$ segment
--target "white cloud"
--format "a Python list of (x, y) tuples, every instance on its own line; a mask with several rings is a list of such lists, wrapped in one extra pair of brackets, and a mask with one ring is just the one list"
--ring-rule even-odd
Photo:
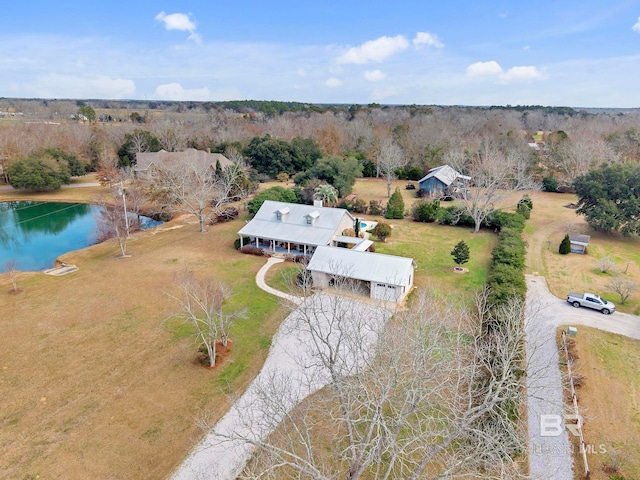
[(341, 86), (344, 83), (338, 79), (334, 77), (330, 77), (332, 78), (327, 79), (325, 83), (325, 85), (331, 88), (333, 88)]
[(511, 68), (507, 71), (500, 75), (500, 80), (504, 83), (521, 82), (525, 81), (540, 80), (546, 78), (546, 75), (542, 72), (535, 66), (516, 66)]
[(212, 99), (212, 95), (208, 88), (192, 89), (185, 89), (178, 83), (170, 83), (157, 86), (154, 94), (154, 98), (160, 100), (189, 101), (206, 101)]
[(548, 77), (545, 73), (534, 66), (515, 66), (506, 71), (495, 61), (490, 61), (486, 62), (477, 62), (467, 67), (466, 72), (468, 77), (475, 78), (490, 77), (495, 78), (501, 83), (505, 84), (519, 82), (524, 82), (536, 80), (541, 80)]
[(632, 30), (637, 32), (640, 33), (640, 17), (638, 17), (638, 21), (633, 25)]
[(466, 70), (467, 76), (474, 78), (480, 77), (491, 76), (499, 75), (503, 73), (502, 67), (495, 61), (489, 61), (487, 62), (477, 62), (472, 64), (468, 66)]
[(440, 40), (436, 34), (432, 34), (428, 32), (418, 32), (413, 40), (414, 47), (420, 48), (424, 45), (437, 48), (443, 48), (444, 44)]
[(365, 71), (364, 75), (365, 79), (372, 82), (376, 82), (384, 80), (386, 78), (386, 74), (380, 70), (373, 70), (369, 71)]
[(165, 29), (170, 30), (186, 31), (190, 33), (188, 38), (199, 43), (202, 41), (202, 37), (196, 31), (196, 24), (190, 18), (190, 14), (177, 13), (167, 14), (162, 10), (155, 18), (158, 21), (164, 23)]
[(342, 55), (337, 58), (337, 63), (342, 64), (365, 64), (371, 62), (380, 62), (399, 51), (406, 49), (409, 44), (405, 36), (399, 35), (394, 37), (383, 36), (375, 40), (368, 41), (357, 47), (353, 47), (348, 50)]

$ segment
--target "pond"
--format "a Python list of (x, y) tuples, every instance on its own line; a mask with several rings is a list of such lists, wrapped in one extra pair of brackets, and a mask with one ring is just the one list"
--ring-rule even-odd
[[(29, 201), (21, 202), (0, 202), (0, 273), (7, 271), (7, 262), (15, 260), (15, 269), (23, 271), (38, 271), (53, 267), (55, 259), (61, 255), (70, 251), (81, 249), (96, 243), (98, 219), (103, 208), (95, 205)], [(143, 216), (143, 229), (153, 227), (160, 223)]]

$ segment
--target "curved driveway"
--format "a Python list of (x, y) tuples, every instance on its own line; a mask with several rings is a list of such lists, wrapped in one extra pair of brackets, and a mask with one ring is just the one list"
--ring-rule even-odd
[(633, 338), (640, 339), (640, 317), (618, 312), (611, 315), (604, 315), (597, 311), (583, 308), (575, 309), (563, 299), (557, 298), (550, 293), (545, 278), (540, 276), (527, 275), (527, 307), (528, 311), (526, 328), (528, 366), (527, 379), (530, 465), (530, 474), (532, 479), (573, 480), (571, 447), (566, 429), (554, 431), (555, 419), (561, 419), (564, 410), (562, 374), (559, 367), (559, 357), (556, 342), (556, 328), (562, 325), (587, 326)]

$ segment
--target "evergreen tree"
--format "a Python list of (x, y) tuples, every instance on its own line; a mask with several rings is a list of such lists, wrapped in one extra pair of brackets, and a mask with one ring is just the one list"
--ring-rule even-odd
[(468, 245), (461, 239), (455, 246), (451, 253), (453, 257), (454, 261), (457, 265), (461, 265), (468, 262), (470, 257), (470, 251)]
[(571, 246), (570, 239), (568, 234), (566, 234), (559, 247), (559, 253), (565, 255), (565, 254), (569, 254), (571, 251)]
[(390, 219), (402, 219), (404, 216), (405, 205), (399, 188), (396, 189), (390, 198), (387, 205), (387, 209), (385, 214), (385, 218)]

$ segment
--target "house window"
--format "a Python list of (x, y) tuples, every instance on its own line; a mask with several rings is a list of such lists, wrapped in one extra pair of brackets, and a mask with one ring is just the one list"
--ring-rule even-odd
[(306, 218), (306, 222), (309, 226), (310, 225), (313, 223), (313, 220), (311, 216), (307, 216)]

